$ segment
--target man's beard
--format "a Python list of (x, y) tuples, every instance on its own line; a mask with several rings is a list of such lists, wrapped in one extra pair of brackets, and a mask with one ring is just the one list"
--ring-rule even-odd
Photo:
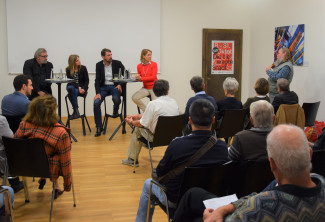
[(42, 64), (46, 64), (47, 62), (47, 60), (41, 62)]
[(283, 61), (282, 59), (277, 59), (274, 63), (274, 65), (275, 67), (281, 64)]

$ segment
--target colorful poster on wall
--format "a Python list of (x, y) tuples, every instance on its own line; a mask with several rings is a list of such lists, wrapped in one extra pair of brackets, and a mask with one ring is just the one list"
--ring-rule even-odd
[(289, 49), (292, 59), (293, 65), (301, 66), (303, 65), (304, 47), (304, 24), (299, 24), (301, 25), (293, 25), (289, 26), (277, 27), (275, 29), (275, 33), (274, 54), (274, 61), (276, 61), (277, 56), (276, 56), (279, 49), (283, 47), (285, 47)]
[(212, 43), (212, 49), (211, 51), (212, 57), (211, 74), (234, 74), (234, 41), (225, 41), (213, 40)]

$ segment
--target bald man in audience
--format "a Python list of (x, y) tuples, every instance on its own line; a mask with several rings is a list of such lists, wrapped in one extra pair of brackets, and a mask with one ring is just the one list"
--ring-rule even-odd
[(315, 174), (310, 174), (312, 152), (308, 145), (308, 141), (303, 131), (299, 127), (292, 125), (277, 125), (267, 137), (267, 147), (268, 157), (272, 171), (276, 180), (272, 182), (269, 186), (259, 193), (253, 193), (227, 205), (220, 207), (215, 210), (211, 209), (205, 209), (202, 201), (216, 197), (214, 195), (200, 188), (194, 188), (189, 190), (182, 198), (173, 218), (173, 222), (200, 221), (204, 220), (205, 222), (216, 221), (310, 221), (325, 221), (325, 181), (322, 176)]
[(237, 133), (234, 137), (233, 141), (229, 150), (229, 159), (234, 161), (247, 160), (267, 160), (266, 140), (268, 133), (272, 130), (274, 118), (275, 118), (273, 106), (265, 100), (261, 100), (254, 102), (250, 105), (250, 121), (254, 127), (248, 130), (244, 130)]
[(289, 84), (290, 84), (288, 80), (283, 78), (281, 78), (277, 80), (277, 88), (279, 92), (279, 94), (275, 96), (274, 100), (273, 100), (272, 104), (274, 108), (274, 112), (276, 113), (280, 105), (285, 104), (291, 105), (293, 104), (297, 104), (299, 101), (297, 94), (294, 92), (289, 90)]

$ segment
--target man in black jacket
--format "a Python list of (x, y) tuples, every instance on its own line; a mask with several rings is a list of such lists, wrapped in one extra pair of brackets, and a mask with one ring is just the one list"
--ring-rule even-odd
[(23, 74), (29, 75), (32, 77), (33, 81), (33, 88), (34, 88), (30, 97), (28, 98), (31, 100), (36, 97), (39, 96), (43, 96), (46, 94), (52, 94), (51, 85), (51, 83), (47, 83), (46, 84), (45, 79), (50, 79), (51, 77), (51, 72), (53, 68), (53, 67), (52, 63), (47, 61), (48, 54), (47, 53), (46, 49), (42, 48), (40, 48), (36, 50), (36, 51), (33, 59), (26, 60), (24, 64), (23, 70)]
[(112, 83), (112, 79), (114, 78), (114, 74), (124, 73), (125, 68), (121, 62), (117, 60), (113, 60), (111, 50), (104, 48), (101, 52), (101, 56), (104, 59), (96, 64), (96, 72), (95, 87), (96, 95), (94, 98), (94, 116), (96, 127), (96, 132), (95, 137), (100, 136), (103, 130), (101, 110), (101, 104), (105, 97), (112, 94), (112, 100), (114, 104), (113, 111), (113, 118), (118, 117), (118, 112), (121, 101), (120, 97), (122, 92), (122, 88), (121, 85)]
[[(208, 141), (212, 134), (211, 131), (211, 126), (214, 120), (215, 109), (211, 102), (205, 99), (198, 99), (192, 103), (189, 113), (190, 113), (189, 122), (192, 128), (192, 133), (186, 136), (176, 138), (169, 144), (163, 157), (160, 161), (156, 169), (157, 176), (160, 177), (187, 161)], [(216, 144), (204, 154), (201, 158), (191, 165), (192, 167), (222, 164), (228, 160), (228, 153), (226, 143), (219, 139)], [(165, 185), (166, 189), (166, 193), (170, 206), (176, 205), (177, 200), (183, 174), (183, 172), (170, 179)], [(149, 188), (151, 179), (145, 180), (139, 203), (139, 206), (135, 222), (146, 221), (148, 204)], [(165, 204), (164, 196), (161, 190), (156, 185), (152, 185), (151, 193), (159, 199), (161, 203)], [(149, 214), (149, 220), (150, 222), (153, 214), (153, 208)]]
[(281, 78), (277, 80), (277, 88), (279, 92), (280, 93), (276, 96), (275, 97), (272, 103), (272, 104), (274, 108), (274, 113), (276, 113), (278, 109), (281, 104), (289, 104), (287, 105), (297, 104), (299, 101), (298, 97), (296, 93), (292, 91), (289, 91), (289, 82), (287, 79)]

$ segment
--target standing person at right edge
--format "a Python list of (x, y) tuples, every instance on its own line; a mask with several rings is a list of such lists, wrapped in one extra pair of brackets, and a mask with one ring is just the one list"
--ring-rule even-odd
[(270, 86), (269, 95), (271, 104), (273, 101), (275, 96), (279, 94), (278, 90), (277, 89), (277, 80), (281, 78), (285, 78), (286, 79), (291, 83), (294, 74), (292, 60), (291, 62), (291, 57), (289, 49), (285, 47), (279, 49), (277, 55), (277, 60), (273, 64), (266, 68), (266, 73), (269, 77), (268, 79)]
[(136, 75), (136, 79), (143, 82), (143, 87), (134, 94), (133, 93), (132, 99), (137, 106), (144, 112), (146, 108), (146, 105), (140, 100), (150, 95), (152, 100), (156, 99), (156, 97), (154, 93), (153, 92), (153, 86), (155, 82), (157, 79), (157, 70), (158, 70), (156, 62), (151, 61), (152, 53), (152, 51), (148, 49), (143, 49), (140, 57), (141, 63), (137, 65), (137, 70), (138, 74)]

